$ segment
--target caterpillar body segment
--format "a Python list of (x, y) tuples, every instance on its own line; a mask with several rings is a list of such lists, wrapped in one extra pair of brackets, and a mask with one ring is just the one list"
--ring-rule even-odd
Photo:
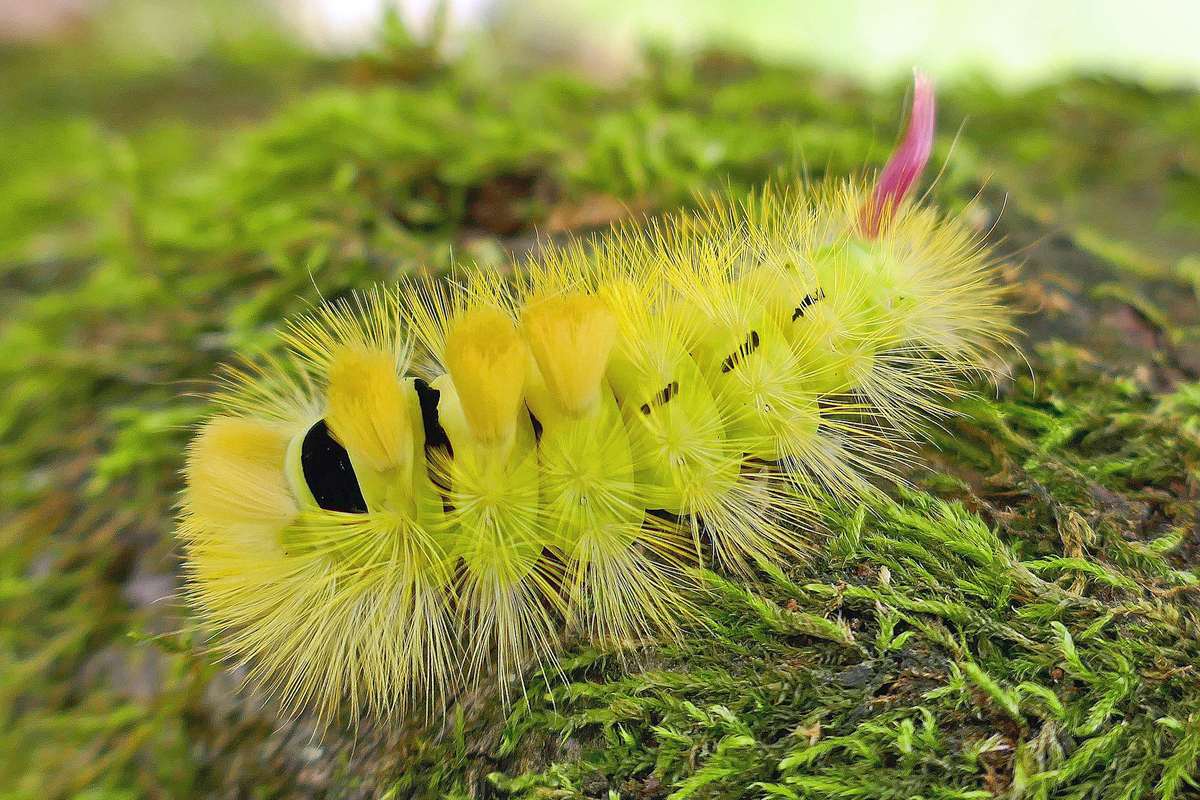
[[(636, 476), (648, 506), (680, 519), (687, 544), (699, 559), (702, 539), (708, 539), (714, 561), (736, 569), (750, 569), (759, 561), (798, 555), (806, 546), (816, 518), (810, 501), (776, 470), (763, 473), (745, 462), (749, 442), (736, 435), (720, 399), (707, 382), (691, 351), (697, 347), (697, 317), (684, 318), (685, 310), (679, 302), (660, 309), (641, 300), (617, 305), (614, 293), (614, 308), (618, 308), (619, 336), (607, 374), (617, 396), (635, 457)], [(708, 522), (702, 532), (699, 520)]]
[[(677, 635), (700, 617), (693, 603), (701, 562), (744, 572), (797, 559), (818, 539), (822, 501), (861, 502), (900, 476), (925, 421), (941, 416), (970, 379), (988, 378), (1012, 331), (993, 259), (966, 225), (906, 199), (929, 149), (907, 139), (879, 186), (848, 183), (764, 189), (746, 199), (704, 198), (698, 210), (642, 226), (621, 224), (605, 237), (551, 246), (507, 275), (476, 270), (355, 295), (295, 320), (282, 334), (286, 352), (226, 371), (212, 417), (189, 446), (179, 532), (186, 549), (189, 600), (217, 635), (217, 646), (292, 710), (312, 709), (326, 722), (346, 708), (382, 717), (437, 705), (490, 674), (504, 693), (530, 664), (553, 670), (565, 636), (581, 636), (608, 647)], [(920, 81), (912, 125), (924, 126), (933, 105)]]

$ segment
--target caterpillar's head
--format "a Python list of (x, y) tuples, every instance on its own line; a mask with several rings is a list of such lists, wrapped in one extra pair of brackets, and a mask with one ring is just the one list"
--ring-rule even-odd
[[(222, 401), (234, 413), (209, 420), (192, 444), (186, 468), (188, 511), (201, 525), (257, 532), (263, 546), (291, 548), (297, 525), (363, 523), (373, 518), (412, 517), (420, 512), (419, 471), (413, 467), (424, 459), (425, 435), (419, 382), (402, 376), (407, 366), (408, 347), (396, 328), (388, 329), (389, 314), (381, 295), (373, 295), (357, 308), (334, 306), (296, 322), (284, 336), (297, 356), (289, 366), (270, 361), (268, 368), (234, 376), (232, 391)], [(371, 320), (371, 327), (357, 323), (360, 318)]]
[(264, 421), (232, 416), (221, 416), (210, 420), (190, 445), (186, 464), (187, 490), (186, 504), (193, 523), (203, 529), (211, 528), (227, 531), (227, 550), (276, 556), (282, 553), (280, 533), (299, 514), (299, 503), (286, 473), (286, 455), (289, 444), (288, 426)]
[[(189, 514), (200, 526), (238, 534), (239, 545), (256, 552), (297, 553), (311, 549), (309, 533), (316, 527), (344, 525), (394, 527), (400, 519), (414, 520), (428, 513), (413, 462), (423, 456), (420, 401), (412, 379), (401, 381), (387, 353), (350, 351), (335, 356), (323, 396), (315, 398), (320, 417), (303, 416), (287, 420), (225, 416), (211, 420), (192, 443), (186, 469)], [(227, 535), (222, 540), (230, 546), (235, 540)]]
[(293, 707), (311, 707), (325, 723), (347, 702), (383, 716), (451, 683), (451, 630), (445, 618), (445, 595), (453, 576), (442, 499), (425, 470), (425, 415), (432, 389), (408, 376), (408, 339), (400, 330), (393, 297), (376, 291), (323, 309), (294, 323), (284, 335), (291, 353), (283, 358), (266, 357), (230, 374), (226, 391), (217, 398), (225, 413), (208, 421), (190, 446), (180, 532), (187, 549), (190, 599), (217, 632), (221, 651), (248, 664), (251, 678)]

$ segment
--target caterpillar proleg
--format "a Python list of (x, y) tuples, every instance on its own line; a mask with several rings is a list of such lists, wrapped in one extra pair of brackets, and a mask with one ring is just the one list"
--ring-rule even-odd
[(286, 354), (228, 369), (212, 415), (189, 446), (179, 534), (185, 545), (189, 599), (220, 649), (292, 710), (313, 709), (325, 722), (344, 710), (382, 717), (437, 703), (489, 674), (504, 693), (530, 664), (552, 667), (567, 633), (610, 647), (676, 634), (696, 613), (691, 601), (699, 563), (739, 572), (792, 560), (813, 544), (824, 498), (854, 501), (896, 477), (908, 443), (973, 379), (987, 377), (1011, 330), (993, 257), (964, 222), (913, 202), (910, 195), (932, 149), (934, 100), (931, 84), (918, 75), (907, 136), (874, 185), (852, 182), (764, 189), (737, 202), (721, 196), (648, 225), (622, 224), (604, 236), (547, 248), (508, 274), (478, 270), (363, 292), (291, 321), (282, 335)]

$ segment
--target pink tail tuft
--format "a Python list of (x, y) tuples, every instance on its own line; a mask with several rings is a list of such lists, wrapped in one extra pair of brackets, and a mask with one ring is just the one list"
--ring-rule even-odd
[(931, 79), (921, 71), (915, 71), (912, 109), (905, 136), (881, 172), (870, 199), (861, 211), (859, 223), (863, 234), (869, 238), (877, 236), (881, 227), (891, 216), (899, 205), (911, 192), (930, 158), (935, 128), (935, 93)]

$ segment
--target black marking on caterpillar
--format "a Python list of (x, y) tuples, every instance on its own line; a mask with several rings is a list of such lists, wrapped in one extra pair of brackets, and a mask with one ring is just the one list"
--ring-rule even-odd
[(543, 425), (539, 419), (530, 411), (528, 415), (533, 430), (535, 442), (540, 443), (543, 431)]
[(806, 294), (794, 311), (791, 318), (793, 322), (800, 318), (804, 317), (806, 309), (814, 305), (820, 300), (825, 299), (825, 293), (823, 289), (818, 288), (815, 293)]
[(422, 418), (426, 450), (444, 448), (452, 457), (453, 451), (448, 436), (440, 424), (437, 406), (441, 394), (439, 390), (433, 388), (424, 380), (417, 377), (414, 381), (414, 388), (418, 396)]
[(643, 415), (648, 415), (652, 412), (652, 407), (660, 407), (668, 403), (678, 393), (679, 389), (678, 381), (673, 381), (656, 394), (651, 403), (646, 403), (641, 406), (640, 410)]
[(756, 351), (760, 344), (760, 338), (757, 331), (751, 331), (746, 340), (739, 346), (737, 350), (724, 359), (721, 369), (722, 373), (729, 373), (743, 361)]
[(301, 448), (301, 465), (305, 481), (315, 500), (322, 509), (339, 512), (364, 514), (368, 510), (349, 455), (345, 448), (330, 435), (326, 422), (322, 419), (312, 426), (305, 436)]

